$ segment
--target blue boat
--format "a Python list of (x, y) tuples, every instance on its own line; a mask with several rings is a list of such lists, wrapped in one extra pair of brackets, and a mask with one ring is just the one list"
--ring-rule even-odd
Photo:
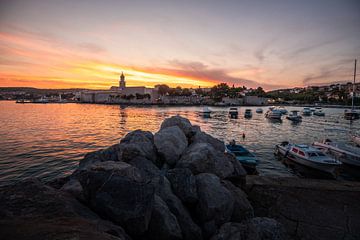
[(240, 162), (247, 172), (249, 174), (257, 174), (256, 167), (257, 166), (259, 161), (253, 153), (252, 153), (244, 147), (238, 144), (235, 144), (234, 141), (231, 143), (226, 145), (225, 147), (225, 151), (229, 153), (234, 155), (239, 162)]

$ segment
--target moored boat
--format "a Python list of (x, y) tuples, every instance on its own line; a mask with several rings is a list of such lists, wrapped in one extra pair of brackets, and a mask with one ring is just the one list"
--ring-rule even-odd
[(298, 122), (302, 121), (302, 117), (299, 115), (298, 114), (299, 111), (295, 110), (292, 110), (290, 114), (287, 116), (286, 117), (287, 119), (294, 122)]
[(281, 114), (285, 115), (289, 112), (283, 107), (278, 107), (277, 110), (281, 112)]
[(258, 165), (259, 161), (254, 154), (241, 145), (235, 143), (234, 139), (233, 141), (226, 145), (225, 147), (225, 151), (229, 153), (234, 155), (239, 162), (240, 162), (247, 172), (248, 174), (252, 174), (256, 173), (256, 166)]
[(245, 118), (251, 118), (252, 116), (252, 110), (250, 109), (246, 109), (244, 115)]
[(270, 119), (274, 119), (281, 120), (282, 115), (281, 112), (275, 109), (271, 110), (270, 108), (265, 114), (265, 117)]
[(311, 116), (312, 111), (311, 110), (309, 107), (304, 107), (302, 113), (303, 116)]
[(315, 142), (314, 141), (313, 146), (320, 149), (324, 152), (333, 156), (340, 160), (342, 162), (347, 164), (356, 166), (360, 167), (360, 149), (356, 147), (346, 144), (338, 142), (331, 141), (330, 139), (325, 139), (321, 142)]
[(238, 109), (235, 107), (231, 107), (229, 110), (229, 114), (230, 118), (237, 118), (238, 116)]
[(256, 113), (263, 113), (263, 109), (261, 108), (257, 108), (256, 111)]
[(284, 157), (292, 161), (305, 166), (324, 172), (328, 173), (335, 177), (337, 174), (337, 168), (343, 163), (325, 154), (320, 150), (316, 148), (307, 145), (299, 144), (292, 144), (288, 142), (283, 142), (275, 146), (275, 153)]
[(344, 112), (344, 118), (347, 120), (353, 120), (360, 119), (360, 112), (356, 111), (354, 108), (354, 100), (356, 89), (355, 90), (356, 75), (356, 71), (357, 61), (355, 58), (354, 73), (353, 79), (354, 78), (353, 82), (352, 99), (352, 106), (350, 111), (346, 110)]
[(320, 109), (316, 110), (315, 110), (313, 114), (313, 115), (318, 116), (325, 116), (325, 113)]
[(205, 106), (202, 111), (201, 113), (203, 117), (210, 117), (212, 112), (211, 109), (210, 109), (206, 106)]

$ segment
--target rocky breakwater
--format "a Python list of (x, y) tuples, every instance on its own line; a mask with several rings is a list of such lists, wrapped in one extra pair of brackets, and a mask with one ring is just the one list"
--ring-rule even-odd
[(87, 154), (80, 163), (78, 169), (68, 177), (44, 184), (36, 180), (31, 180), (0, 188), (0, 239), (178, 239), (209, 239), (213, 240), (242, 239), (255, 240), (270, 239), (279, 240), (288, 238), (283, 226), (277, 220), (265, 217), (255, 217), (253, 208), (242, 188), (245, 188), (246, 173), (239, 162), (232, 156), (224, 153), (224, 144), (191, 124), (188, 120), (179, 116), (175, 116), (164, 120), (158, 132), (154, 135), (150, 132), (138, 130), (131, 132), (121, 139), (120, 143), (105, 149)]

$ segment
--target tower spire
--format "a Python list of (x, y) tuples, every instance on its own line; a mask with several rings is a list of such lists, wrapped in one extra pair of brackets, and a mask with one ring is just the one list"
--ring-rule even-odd
[(120, 77), (119, 86), (119, 88), (120, 90), (124, 90), (126, 87), (125, 77), (123, 73), (123, 70)]

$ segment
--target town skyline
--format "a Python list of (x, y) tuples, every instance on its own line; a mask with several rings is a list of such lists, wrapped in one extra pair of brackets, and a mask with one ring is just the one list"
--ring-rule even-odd
[(351, 0), (341, 1), (302, 1), (297, 3), (285, 1), (232, 1), (221, 3), (209, 1), (196, 3), (155, 1), (151, 3), (139, 0), (139, 4), (123, 1), (106, 1), (102, 4), (94, 2), (42, 1), (38, 0), (26, 1), (1, 1), (0, 20), (0, 39), (2, 55), (0, 59), (0, 87), (28, 87), (58, 89), (67, 88), (105, 89), (117, 84), (119, 75), (123, 70), (127, 78), (127, 85), (153, 87), (159, 84), (166, 84), (172, 87), (180, 86), (185, 88), (212, 87), (223, 82), (231, 85), (253, 88), (260, 87), (269, 90), (317, 85), (326, 85), (339, 82), (345, 83), (352, 80), (353, 60), (360, 55), (360, 33), (358, 29), (360, 21), (360, 2)]

